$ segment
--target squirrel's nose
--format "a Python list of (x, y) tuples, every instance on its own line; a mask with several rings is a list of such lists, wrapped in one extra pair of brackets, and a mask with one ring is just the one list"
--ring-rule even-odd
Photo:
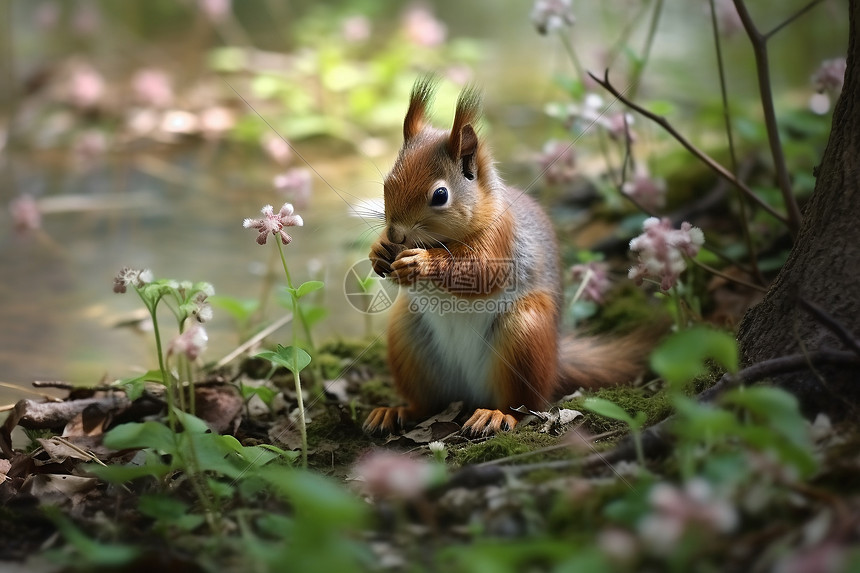
[(406, 238), (406, 234), (403, 231), (399, 230), (393, 226), (389, 226), (387, 230), (387, 236), (390, 242), (397, 244), (403, 244)]

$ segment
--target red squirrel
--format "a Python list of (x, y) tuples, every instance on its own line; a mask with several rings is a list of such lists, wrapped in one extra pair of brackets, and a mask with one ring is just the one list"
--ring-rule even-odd
[(479, 434), (514, 428), (523, 415), (511, 410), (522, 405), (535, 411), (580, 387), (595, 387), (629, 382), (641, 372), (647, 352), (641, 343), (627, 337), (619, 342), (560, 335), (560, 316), (563, 302), (558, 247), (551, 222), (538, 204), (522, 191), (506, 186), (496, 171), (489, 149), (474, 130), (480, 115), (481, 99), (476, 87), (466, 87), (460, 94), (450, 132), (429, 126), (427, 115), (436, 85), (431, 77), (415, 82), (403, 126), (404, 143), (384, 184), (385, 229), (370, 251), (373, 270), (403, 287), (391, 311), (388, 332), (388, 361), (396, 389), (407, 405), (373, 409), (363, 426), (370, 433), (393, 432), (444, 409), (450, 402), (461, 401), (475, 412), (463, 425), (464, 431)]

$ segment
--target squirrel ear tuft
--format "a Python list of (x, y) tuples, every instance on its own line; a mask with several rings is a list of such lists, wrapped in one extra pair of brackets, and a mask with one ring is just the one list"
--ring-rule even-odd
[(454, 120), (448, 143), (448, 153), (452, 160), (458, 161), (476, 153), (478, 145), (478, 137), (472, 125), (479, 119), (481, 107), (481, 95), (477, 88), (470, 85), (463, 90), (458, 98)]
[(403, 132), (404, 136), (404, 142), (407, 142), (415, 136), (422, 130), (426, 123), (427, 109), (432, 101), (435, 92), (437, 81), (436, 77), (432, 75), (427, 75), (417, 80), (413, 86), (408, 110), (404, 120)]

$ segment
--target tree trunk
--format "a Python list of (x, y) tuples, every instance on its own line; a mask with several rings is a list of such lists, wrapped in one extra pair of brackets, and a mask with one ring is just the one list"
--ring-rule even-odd
[[(846, 350), (835, 336), (797, 302), (801, 299), (817, 304), (860, 340), (860, 11), (859, 0), (849, 0), (849, 39), (846, 74), (842, 93), (835, 107), (830, 137), (817, 172), (815, 190), (805, 209), (801, 230), (790, 256), (763, 301), (747, 313), (741, 324), (738, 335), (744, 364), (750, 364), (794, 353), (825, 348)], [(848, 413), (860, 403), (860, 373), (857, 369), (832, 367), (806, 371), (779, 379), (780, 384), (797, 394), (805, 411), (810, 415), (819, 411)]]

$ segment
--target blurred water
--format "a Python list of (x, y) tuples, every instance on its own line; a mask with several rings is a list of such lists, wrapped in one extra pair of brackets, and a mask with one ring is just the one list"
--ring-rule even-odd
[[(272, 244), (256, 245), (254, 231), (242, 228), (243, 218), (258, 216), (260, 208), (267, 203), (278, 207), (286, 200), (266, 183), (278, 170), (260, 155), (249, 157), (240, 151), (191, 149), (141, 169), (135, 156), (117, 158), (95, 165), (85, 174), (70, 177), (63, 167), (17, 161), (17, 173), (22, 189), (39, 189), (59, 180), (62, 196), (96, 197), (77, 211), (45, 214), (41, 235), (15, 235), (5, 211), (0, 217), (0, 382), (23, 384), (33, 380), (60, 379), (82, 384), (96, 383), (103, 377), (121, 377), (156, 365), (151, 336), (113, 326), (143, 307), (132, 291), (122, 295), (112, 294), (113, 275), (124, 266), (152, 269), (156, 277), (210, 281), (218, 294), (249, 298), (260, 296), (263, 272), (275, 251)], [(349, 267), (365, 256), (373, 236), (365, 222), (349, 215), (348, 203), (381, 194), (381, 178), (372, 161), (357, 155), (335, 158), (320, 156), (310, 158), (313, 165), (338, 192), (315, 176), (313, 196), (301, 211), (305, 227), (290, 229), (295, 241), (285, 248), (294, 282), (320, 278), (328, 283), (323, 300), (332, 315), (317, 328), (320, 339), (363, 334), (364, 318), (348, 304), (341, 285)], [(218, 309), (210, 328), (209, 360), (218, 360), (238, 343), (231, 319)], [(268, 318), (273, 320), (287, 311), (271, 303)], [(107, 210), (95, 208), (110, 199), (114, 208)], [(273, 336), (286, 343), (288, 329)], [(283, 277), (277, 275), (276, 284), (283, 284)], [(168, 334), (175, 328), (167, 321)]]

